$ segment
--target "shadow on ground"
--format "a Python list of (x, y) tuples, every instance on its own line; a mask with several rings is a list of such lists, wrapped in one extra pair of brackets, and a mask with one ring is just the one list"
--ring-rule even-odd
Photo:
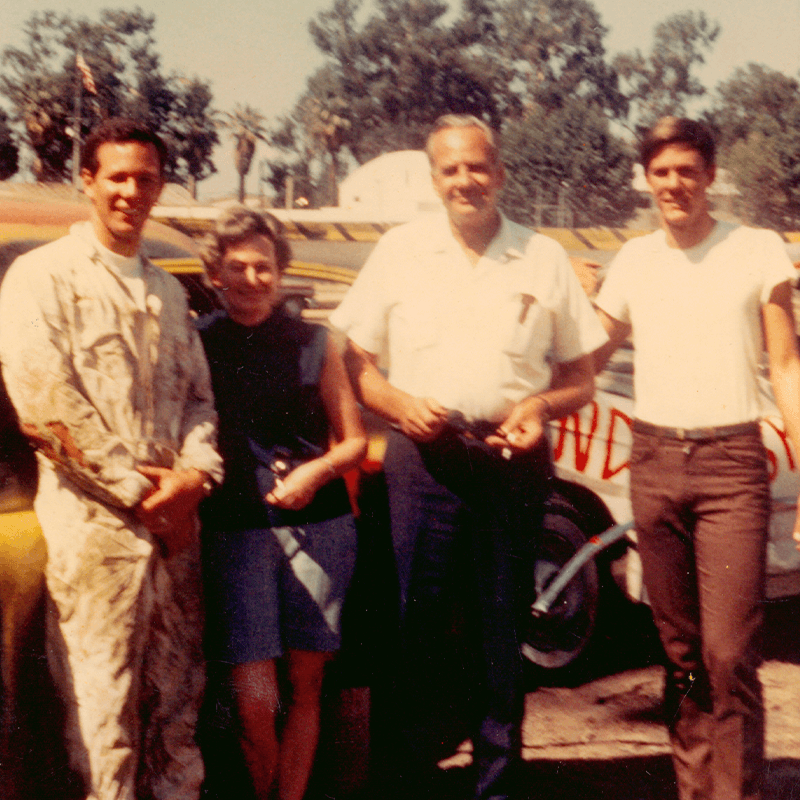
[[(0, 772), (12, 772), (18, 795), (13, 800), (70, 800), (81, 796), (68, 769), (59, 738), (59, 706), (49, 678), (43, 657), (43, 614), (39, 614), (29, 632), (23, 655), (20, 692), (22, 703), (12, 728), (12, 751), (3, 754)], [(677, 800), (671, 763), (667, 756), (594, 760), (533, 760), (525, 763), (520, 781), (520, 800), (547, 798), (562, 800)], [(369, 691), (363, 685), (369, 679), (368, 657), (358, 648), (347, 671), (352, 681), (329, 686), (326, 699), (326, 719), (318, 766), (309, 800), (376, 800), (366, 781), (369, 746)], [(247, 791), (236, 792), (241, 780), (241, 764), (233, 735), (235, 724), (228, 698), (210, 691), (205, 719), (211, 780), (205, 796), (210, 800), (246, 799)], [(618, 621), (625, 635), (608, 640), (607, 657), (596, 665), (597, 675), (643, 667), (658, 661), (658, 649), (646, 609), (638, 606), (622, 615)], [(767, 603), (763, 650), (766, 658), (800, 666), (800, 597)], [(762, 800), (800, 800), (800, 758), (776, 758), (767, 763)], [(466, 773), (456, 767), (443, 776), (441, 800), (463, 800)], [(220, 686), (211, 675), (210, 688), (220, 691)], [(375, 621), (366, 628), (376, 629)], [(12, 800), (6, 793), (1, 800)]]

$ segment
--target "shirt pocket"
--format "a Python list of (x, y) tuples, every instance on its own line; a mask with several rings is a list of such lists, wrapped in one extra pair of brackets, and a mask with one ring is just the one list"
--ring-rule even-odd
[(541, 346), (548, 341), (545, 329), (546, 313), (536, 296), (532, 294), (523, 292), (516, 292), (504, 312), (504, 336), (502, 344), (503, 352), (513, 359), (527, 359), (535, 352), (541, 349), (547, 350)]

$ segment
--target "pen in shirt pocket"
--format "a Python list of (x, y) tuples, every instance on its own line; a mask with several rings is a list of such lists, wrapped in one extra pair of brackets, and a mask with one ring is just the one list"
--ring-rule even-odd
[(521, 293), (521, 307), (518, 319), (518, 324), (524, 324), (528, 314), (531, 305), (536, 302), (536, 298), (532, 295), (525, 293)]

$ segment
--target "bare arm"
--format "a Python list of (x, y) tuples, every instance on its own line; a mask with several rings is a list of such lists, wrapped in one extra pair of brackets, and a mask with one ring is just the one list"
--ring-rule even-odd
[[(783, 418), (786, 429), (794, 445), (796, 453), (800, 453), (800, 355), (798, 348), (791, 302), (791, 288), (789, 283), (785, 282), (774, 288), (768, 303), (762, 307), (762, 316), (772, 384), (777, 404)], [(800, 497), (793, 535), (800, 550)]]
[(277, 482), (275, 488), (266, 498), (269, 502), (284, 508), (297, 509), (302, 508), (310, 502), (314, 495), (325, 483), (357, 466), (366, 455), (366, 437), (353, 391), (349, 383), (342, 359), (334, 343), (329, 337), (320, 382), (321, 397), (330, 423), (334, 441), (327, 453), (296, 468), (281, 481)]
[(531, 449), (543, 435), (547, 422), (551, 419), (557, 419), (576, 411), (592, 399), (594, 391), (594, 375), (592, 357), (587, 355), (578, 359), (558, 365), (550, 387), (547, 391), (529, 397), (516, 405), (507, 418), (498, 428), (498, 435), (487, 437), (486, 442), (497, 447), (510, 447), (514, 450), (523, 451)]
[(345, 366), (358, 396), (363, 405), (397, 426), (404, 433), (417, 441), (429, 441), (436, 437), (441, 431), (446, 421), (447, 410), (432, 398), (421, 398), (415, 397), (391, 385), (377, 368), (377, 356), (364, 350), (349, 339), (345, 351)]
[(628, 336), (631, 331), (631, 326), (612, 317), (600, 308), (596, 309), (598, 316), (606, 331), (609, 337), (608, 341), (593, 353), (594, 373), (597, 374), (604, 368), (610, 358), (616, 350)]
[(585, 293), (590, 297), (596, 294), (598, 289), (599, 284), (598, 273), (602, 266), (600, 263), (593, 259), (578, 257), (570, 257), (570, 263)]

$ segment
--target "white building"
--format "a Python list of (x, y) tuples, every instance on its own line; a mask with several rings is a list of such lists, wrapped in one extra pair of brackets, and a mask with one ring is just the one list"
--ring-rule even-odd
[(423, 151), (405, 150), (384, 154), (360, 166), (340, 183), (339, 190), (339, 208), (371, 214), (381, 218), (409, 219), (420, 213), (440, 209), (441, 203), (432, 186), (427, 155)]

